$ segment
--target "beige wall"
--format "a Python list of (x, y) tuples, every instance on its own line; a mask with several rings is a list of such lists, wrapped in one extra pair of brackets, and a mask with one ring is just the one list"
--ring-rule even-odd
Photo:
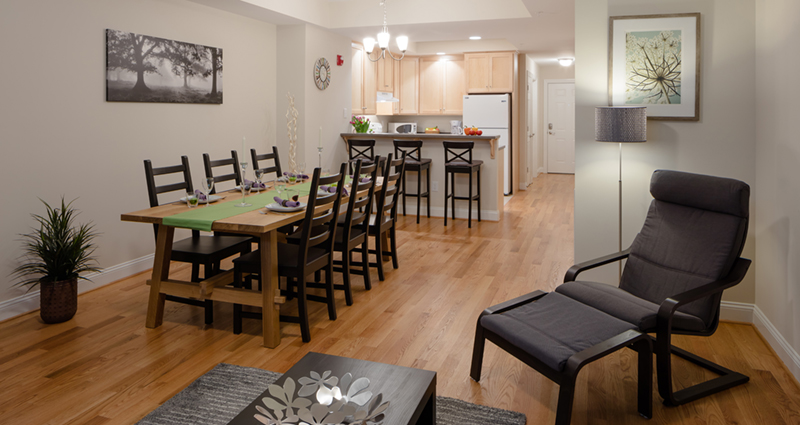
[[(800, 50), (796, 45), (800, 31), (800, 3), (794, 0), (756, 0), (756, 89), (758, 94), (755, 102), (756, 129), (755, 136), (758, 148), (755, 153), (756, 163), (755, 207), (756, 219), (754, 227), (757, 240), (758, 261), (754, 263), (756, 282), (756, 304), (795, 351), (800, 351), (800, 310), (797, 303), (800, 298), (800, 264), (798, 253), (800, 244), (800, 203), (798, 196), (800, 188), (797, 166), (800, 161), (800, 145), (797, 134), (797, 119), (800, 115), (800, 106), (796, 100), (800, 95), (800, 87), (791, 83), (800, 67)], [(797, 378), (800, 374), (797, 359), (783, 358)]]
[[(661, 0), (576, 0), (576, 146), (575, 259), (582, 261), (617, 250), (617, 218), (618, 145), (594, 142), (594, 106), (607, 105), (607, 48), (608, 16), (696, 12), (702, 13), (702, 61), (700, 122), (648, 121), (648, 143), (624, 146), (623, 247), (628, 246), (642, 225), (651, 197), (648, 190), (650, 176), (655, 169), (664, 168), (736, 178), (755, 186), (755, 127), (756, 101), (755, 78), (755, 24), (753, 0), (702, 0), (684, 1)], [(725, 293), (725, 300), (751, 303), (755, 301), (755, 273), (750, 272), (743, 283)], [(616, 278), (616, 266), (610, 266), (589, 276), (610, 282)], [(752, 225), (743, 256), (755, 258), (755, 238)]]
[[(196, 184), (203, 175), (202, 152), (219, 158), (240, 147), (243, 135), (251, 146), (272, 145), (274, 138), (276, 30), (274, 26), (183, 0), (57, 0), (43, 1), (7, 0), (0, 3), (0, 44), (4, 59), (0, 91), (0, 137), (4, 151), (0, 161), (4, 200), (0, 214), (0, 302), (23, 295), (25, 290), (13, 287), (9, 274), (19, 254), (18, 234), (34, 224), (28, 213), (44, 211), (38, 197), (55, 204), (63, 194), (83, 211), (78, 220), (95, 222), (100, 235), (97, 255), (101, 266), (108, 268), (153, 253), (153, 231), (148, 225), (120, 222), (120, 214), (148, 207), (142, 160), (149, 158), (157, 166), (178, 164), (182, 155), (189, 155)], [(109, 103), (105, 101), (105, 32), (109, 28), (223, 48), (224, 56), (224, 105), (197, 105), (154, 103)]]

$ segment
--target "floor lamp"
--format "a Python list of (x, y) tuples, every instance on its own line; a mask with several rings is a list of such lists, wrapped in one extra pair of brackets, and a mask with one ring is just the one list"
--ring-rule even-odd
[[(612, 142), (619, 143), (619, 178), (618, 182), (619, 188), (619, 251), (622, 252), (622, 144), (627, 143), (640, 143), (646, 141), (646, 132), (647, 122), (646, 107), (595, 107), (595, 140), (602, 142)], [(619, 262), (619, 272), (621, 277), (622, 262)]]

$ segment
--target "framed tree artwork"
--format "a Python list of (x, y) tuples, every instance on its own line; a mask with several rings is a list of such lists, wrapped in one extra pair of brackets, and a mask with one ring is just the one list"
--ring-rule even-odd
[(648, 119), (698, 121), (700, 100), (701, 18), (700, 13), (624, 16), (610, 17), (609, 40), (609, 106), (647, 106)]

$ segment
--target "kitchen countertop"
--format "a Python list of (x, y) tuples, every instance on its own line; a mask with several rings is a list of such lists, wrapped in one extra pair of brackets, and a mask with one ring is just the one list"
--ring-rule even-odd
[(446, 133), (434, 134), (436, 133), (341, 133), (340, 135), (345, 143), (350, 139), (397, 139), (432, 140), (441, 140), (445, 139), (457, 141), (464, 140), (470, 140), (480, 142), (486, 142), (490, 143), (491, 157), (494, 160), (496, 151), (496, 143), (499, 136), (478, 136), (458, 135)]

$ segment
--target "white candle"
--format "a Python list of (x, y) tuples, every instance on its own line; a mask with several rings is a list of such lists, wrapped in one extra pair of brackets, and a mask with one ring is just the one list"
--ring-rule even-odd
[(319, 147), (322, 147), (321, 137), (322, 133), (322, 127), (320, 127), (319, 138)]

